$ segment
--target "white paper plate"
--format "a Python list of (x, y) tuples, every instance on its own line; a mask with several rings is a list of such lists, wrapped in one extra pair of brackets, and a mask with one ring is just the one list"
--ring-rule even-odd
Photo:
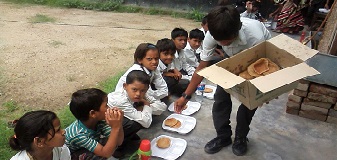
[(211, 88), (213, 91), (210, 93), (204, 93), (204, 97), (208, 98), (209, 99), (214, 99), (214, 95), (216, 90), (216, 86), (210, 85), (205, 85), (205, 88)]
[[(159, 157), (165, 159), (171, 160), (176, 159), (181, 156), (184, 152), (187, 146), (187, 144), (186, 140), (179, 138), (175, 138), (165, 135), (161, 135), (156, 138), (154, 138), (151, 142), (151, 148), (152, 154), (151, 156)], [(164, 137), (170, 138), (171, 142), (171, 143), (170, 147), (163, 149), (157, 147), (156, 142), (159, 138), (161, 138)]]
[[(169, 116), (163, 121), (162, 126), (163, 129), (180, 133), (181, 134), (186, 134), (190, 132), (191, 130), (195, 128), (196, 124), (196, 119), (194, 117), (178, 114), (172, 114)], [(168, 118), (174, 118), (180, 121), (181, 123), (181, 127), (179, 128), (173, 128), (165, 125), (164, 123), (166, 119), (170, 119)]]
[[(200, 109), (201, 105), (199, 102), (196, 102), (188, 101), (187, 104), (188, 107), (184, 110), (181, 113), (181, 114), (186, 115), (190, 115), (194, 113)], [(168, 108), (169, 111), (174, 112), (174, 102), (172, 102)]]

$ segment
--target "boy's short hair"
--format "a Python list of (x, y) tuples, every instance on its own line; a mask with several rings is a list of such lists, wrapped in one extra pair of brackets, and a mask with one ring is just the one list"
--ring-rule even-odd
[(228, 5), (224, 6), (218, 6), (214, 8), (209, 12), (207, 20), (208, 20), (208, 28), (210, 33), (213, 37), (214, 39), (218, 41), (223, 40), (229, 40), (233, 38), (238, 36), (239, 31), (241, 28), (242, 24), (240, 20), (240, 15), (238, 11), (231, 5)]
[(193, 39), (194, 38), (202, 41), (203, 39), (204, 41), (204, 37), (205, 37), (203, 32), (197, 28), (192, 30), (189, 32), (189, 39)]
[(72, 96), (70, 104), (70, 110), (77, 120), (85, 121), (89, 119), (89, 113), (91, 110), (98, 111), (100, 110), (100, 107), (103, 102), (107, 96), (107, 94), (101, 90), (100, 89), (92, 88), (88, 88), (90, 89), (85, 89), (79, 90), (73, 93)]
[(135, 81), (138, 81), (148, 86), (150, 83), (150, 76), (145, 73), (144, 71), (138, 70), (134, 70), (130, 72), (129, 72), (126, 78), (126, 84), (131, 84)]
[(172, 55), (174, 55), (176, 50), (176, 47), (174, 43), (171, 39), (166, 38), (162, 38), (164, 39), (158, 40), (156, 45), (159, 51), (159, 53), (167, 51), (172, 51), (171, 54)]
[(154, 44), (148, 43), (142, 43), (138, 45), (134, 54), (134, 63), (138, 64), (138, 60), (143, 60), (141, 59), (145, 58), (147, 51), (152, 50), (158, 50), (158, 49)]
[(174, 39), (181, 36), (185, 36), (187, 39), (188, 35), (188, 32), (182, 28), (174, 28), (171, 32), (171, 38)]
[(201, 23), (202, 21), (202, 25), (206, 25), (207, 23), (207, 19), (208, 15), (205, 15), (202, 19)]

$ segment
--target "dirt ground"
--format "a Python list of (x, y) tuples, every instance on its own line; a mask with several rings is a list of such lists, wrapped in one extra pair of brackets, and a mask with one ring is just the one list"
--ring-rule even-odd
[[(45, 109), (56, 110), (64, 106), (69, 102), (71, 94), (75, 91), (82, 88), (94, 87), (99, 83), (131, 66), (133, 62), (133, 53), (139, 44), (145, 42), (156, 43), (157, 40), (165, 37), (169, 38), (171, 30), (176, 27), (182, 27), (188, 31), (197, 27), (200, 27), (200, 23), (190, 20), (173, 18), (168, 16), (157, 16), (140, 14), (103, 12), (75, 9), (69, 9), (51, 8), (43, 6), (39, 6), (17, 5), (0, 2), (0, 104), (12, 100), (18, 102), (20, 106), (24, 106), (35, 109)], [(45, 15), (56, 19), (56, 23), (30, 23), (28, 19), (38, 14)]]

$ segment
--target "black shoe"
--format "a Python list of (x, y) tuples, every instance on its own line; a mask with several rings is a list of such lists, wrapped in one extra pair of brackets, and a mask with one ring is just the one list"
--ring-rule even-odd
[(232, 144), (232, 140), (229, 136), (229, 138), (217, 137), (213, 139), (206, 144), (204, 148), (204, 151), (209, 154), (213, 154), (219, 152), (222, 148), (227, 146), (231, 144)]
[(234, 143), (232, 147), (232, 150), (235, 155), (240, 156), (244, 155), (247, 151), (247, 141), (249, 142), (247, 138), (245, 137), (235, 137)]

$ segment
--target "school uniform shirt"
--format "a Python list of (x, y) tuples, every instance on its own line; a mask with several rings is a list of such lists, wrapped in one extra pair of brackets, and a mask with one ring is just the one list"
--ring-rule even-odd
[(150, 82), (153, 83), (156, 89), (157, 90), (152, 90), (152, 88), (150, 86), (147, 92), (150, 96), (152, 96), (157, 99), (161, 99), (167, 96), (168, 94), (168, 88), (166, 83), (163, 78), (161, 74), (157, 69), (153, 71), (150, 72), (149, 70), (142, 66), (138, 64), (135, 64), (129, 68), (119, 80), (116, 86), (115, 91), (123, 88), (123, 84), (126, 82), (126, 78), (129, 72), (133, 71), (134, 70), (140, 70), (145, 72), (146, 73), (150, 76)]
[[(271, 38), (271, 35), (264, 25), (260, 22), (259, 21), (243, 17), (241, 17), (242, 26), (240, 30), (239, 29), (239, 34), (237, 38), (230, 45), (226, 46), (222, 46), (222, 48), (229, 57), (230, 57), (240, 52), (245, 49), (247, 49), (259, 43), (269, 39)], [(222, 45), (217, 41), (215, 40), (209, 32), (207, 32), (205, 38), (203, 42), (203, 51), (200, 56), (201, 60), (206, 61), (208, 61), (212, 60), (212, 56), (217, 44)]]
[(239, 15), (242, 17), (244, 17), (257, 20), (260, 18), (256, 15), (260, 15), (259, 14), (256, 10), (256, 12), (252, 12), (248, 13), (247, 10)]
[(202, 50), (201, 47), (201, 46), (197, 49), (196, 50), (191, 48), (190, 44), (187, 41), (187, 44), (185, 48), (184, 47), (184, 51), (186, 58), (186, 62), (191, 66), (196, 68), (199, 64), (198, 60), (196, 56), (196, 54), (200, 54)]
[[(53, 153), (53, 160), (71, 160), (71, 157), (69, 149), (65, 144), (64, 146), (60, 147), (54, 147), (52, 151)], [(24, 150), (19, 152), (14, 156), (9, 160), (30, 160), (30, 159), (26, 151), (27, 150)]]
[(69, 148), (71, 152), (74, 152), (80, 149), (80, 148), (84, 148), (90, 151), (91, 152), (93, 152), (95, 148), (96, 148), (99, 141), (102, 137), (108, 137), (110, 136), (111, 128), (105, 121), (99, 121), (96, 126), (96, 130), (92, 130), (86, 127), (80, 120), (76, 120), (64, 130), (66, 130), (66, 144)]
[(193, 74), (195, 70), (196, 69), (187, 63), (185, 54), (183, 49), (178, 52), (177, 50), (175, 54), (175, 59), (173, 61), (174, 68), (180, 71), (181, 70), (183, 70), (187, 72), (189, 76), (190, 75), (194, 75)]
[(167, 65), (165, 64), (160, 60), (159, 59), (159, 63), (157, 69), (161, 75), (162, 74), (168, 72), (170, 70), (174, 69), (172, 65), (174, 65), (172, 63)]
[(143, 107), (143, 111), (138, 111), (133, 105), (135, 104), (130, 99), (125, 89), (121, 89), (123, 90), (118, 90), (114, 92), (109, 93), (108, 96), (108, 105), (109, 107), (113, 107), (115, 106), (124, 111), (124, 117), (137, 122), (146, 128), (149, 128), (152, 122), (152, 115), (159, 115), (167, 109), (167, 105), (159, 100), (157, 100), (153, 97), (146, 94), (146, 95), (145, 99), (150, 103), (149, 107), (148, 105), (144, 105)]

